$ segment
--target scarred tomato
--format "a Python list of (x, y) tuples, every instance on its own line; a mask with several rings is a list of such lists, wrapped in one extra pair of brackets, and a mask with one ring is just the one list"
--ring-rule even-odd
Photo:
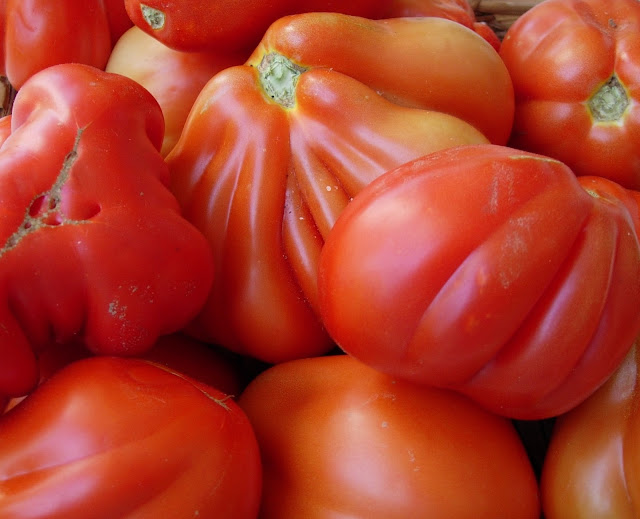
[(371, 369), (347, 354), (289, 361), (268, 369), (251, 382), (238, 401), (252, 423), (261, 450), (263, 465), (263, 496), (260, 513), (261, 519), (331, 519), (345, 517), (373, 519), (442, 518), (468, 519), (501, 518), (538, 519), (540, 509), (536, 479), (520, 439), (510, 422), (484, 410), (469, 400), (453, 392), (404, 382)]
[(516, 109), (511, 146), (540, 153), (556, 158), (570, 166), (576, 174), (604, 176), (632, 189), (640, 189), (640, 32), (640, 3), (636, 0), (545, 0), (523, 14), (508, 30), (502, 43), (500, 53), (513, 79), (516, 101)]
[(456, 388), (498, 414), (524, 419), (545, 418), (563, 413), (581, 402), (612, 374), (640, 332), (640, 292), (639, 195), (601, 177), (577, 177), (567, 166), (553, 159), (501, 146), (477, 145), (445, 150), (411, 162), (381, 176), (359, 192), (341, 214), (327, 238), (320, 257), (318, 275), (320, 313), (331, 336), (347, 352), (380, 370), (417, 383)]
[(260, 501), (261, 485), (261, 462), (255, 435), (246, 416), (233, 400), (211, 387), (142, 360), (110, 357), (95, 357), (75, 362), (59, 371), (0, 419), (0, 516), (6, 518), (57, 519), (129, 519), (184, 518), (255, 519)]
[(338, 14), (316, 13), (283, 18), (273, 25), (245, 65), (227, 68), (212, 78), (198, 95), (178, 142), (166, 158), (171, 174), (171, 189), (181, 203), (184, 216), (205, 234), (214, 253), (216, 277), (209, 299), (188, 332), (202, 339), (271, 362), (323, 353), (333, 346), (317, 314), (316, 265), (324, 238), (349, 199), (371, 180), (391, 168), (426, 153), (458, 144), (483, 143), (507, 138), (511, 122), (511, 83), (499, 56), (484, 39), (457, 23), (441, 18), (409, 18), (375, 21)]
[(197, 314), (208, 294), (213, 279), (213, 261), (209, 246), (202, 234), (181, 215), (178, 202), (168, 187), (169, 171), (159, 151), (164, 131), (161, 109), (149, 92), (131, 79), (83, 64), (62, 64), (47, 68), (31, 77), (18, 93), (10, 121), (11, 131), (0, 147), (0, 394), (17, 396), (27, 393), (38, 381), (36, 354), (44, 349), (78, 339), (95, 354), (134, 355), (149, 349), (159, 336), (180, 330)]

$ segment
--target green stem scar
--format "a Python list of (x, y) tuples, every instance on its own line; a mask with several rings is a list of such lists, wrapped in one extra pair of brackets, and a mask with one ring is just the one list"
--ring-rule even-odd
[(141, 11), (144, 19), (152, 29), (156, 30), (163, 29), (165, 22), (165, 16), (164, 12), (141, 3), (140, 4)]
[(614, 122), (620, 120), (630, 103), (629, 98), (624, 87), (614, 74), (590, 98), (587, 105), (594, 120), (598, 122)]
[(277, 53), (273, 52), (265, 55), (258, 66), (259, 77), (261, 86), (265, 93), (277, 103), (286, 108), (292, 108), (295, 103), (295, 90), (300, 75), (308, 69), (294, 63), (287, 58)]

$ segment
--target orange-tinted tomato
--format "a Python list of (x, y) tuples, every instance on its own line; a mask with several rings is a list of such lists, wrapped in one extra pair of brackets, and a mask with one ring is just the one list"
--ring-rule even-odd
[(268, 369), (251, 382), (238, 401), (251, 421), (262, 453), (264, 490), (260, 514), (261, 519), (334, 519), (338, 517), (374, 519), (441, 518), (470, 519), (538, 519), (540, 510), (537, 482), (522, 444), (511, 423), (484, 410), (466, 398), (453, 392), (404, 382), (377, 372), (346, 354), (290, 361)]

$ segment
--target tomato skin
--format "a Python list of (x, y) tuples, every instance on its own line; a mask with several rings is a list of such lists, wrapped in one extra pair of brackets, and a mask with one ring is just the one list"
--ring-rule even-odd
[(601, 177), (577, 177), (563, 164), (550, 158), (501, 146), (479, 145), (445, 150), (411, 162), (379, 177), (360, 192), (341, 214), (324, 244), (318, 270), (320, 313), (327, 330), (342, 349), (378, 369), (415, 382), (455, 388), (495, 412), (512, 418), (535, 419), (558, 415), (580, 403), (609, 377), (623, 358), (640, 331), (640, 256), (637, 197), (622, 187)]
[(447, 19), (438, 17), (373, 20), (324, 13), (284, 17), (273, 23), (249, 58), (248, 64), (257, 66), (266, 54), (274, 52), (284, 55), (300, 65), (310, 67), (327, 67), (350, 76), (368, 85), (386, 98), (397, 104), (448, 113), (469, 122), (478, 129), (494, 144), (505, 144), (512, 130), (514, 107), (514, 93), (510, 76), (499, 55), (489, 43), (477, 34)]
[(260, 457), (254, 433), (244, 413), (235, 403), (217, 390), (141, 360), (109, 357), (95, 357), (75, 362), (58, 372), (0, 420), (0, 514), (4, 517), (23, 517), (48, 519), (86, 517), (89, 509), (94, 519), (170, 517), (176, 519), (198, 516), (237, 519), (255, 519), (260, 500), (261, 476)]
[[(391, 65), (393, 59), (404, 59), (413, 39), (398, 37), (405, 29), (416, 38), (420, 27), (431, 38), (420, 37), (420, 45), (441, 48), (440, 30), (456, 41), (454, 34), (461, 34), (460, 46), (452, 45), (452, 52), (497, 56), (480, 37), (455, 22), (435, 18), (413, 19), (394, 22), (392, 31), (387, 24), (340, 14), (299, 15), (306, 20), (295, 32), (289, 24), (271, 26), (278, 34), (268, 35), (262, 45), (264, 62), (257, 51), (246, 65), (227, 68), (209, 80), (195, 101), (178, 142), (166, 158), (171, 174), (171, 189), (181, 204), (184, 216), (206, 235), (213, 252), (217, 274), (208, 300), (187, 332), (205, 341), (221, 345), (236, 352), (271, 363), (324, 353), (334, 347), (317, 314), (316, 265), (325, 236), (351, 197), (376, 176), (417, 156), (457, 144), (486, 143), (488, 139), (468, 122), (436, 110), (398, 105), (375, 91), (369, 83), (350, 75), (349, 62), (354, 73), (362, 71), (357, 48), (350, 44), (363, 37), (361, 24), (379, 35), (381, 46), (385, 35), (397, 44), (395, 54), (389, 51), (380, 68)], [(266, 94), (264, 85), (265, 63), (278, 57), (294, 65), (283, 47), (270, 45), (273, 40), (292, 42), (297, 38), (322, 61), (311, 61), (288, 48), (305, 68), (296, 79), (294, 100), (277, 102)], [(352, 52), (352, 61), (326, 43), (330, 25), (346, 43), (345, 52)], [(404, 69), (426, 81), (429, 74), (418, 60), (412, 59)], [(390, 96), (402, 89), (402, 84), (386, 86)]]
[[(385, 7), (385, 2), (372, 2), (368, 0), (352, 0), (348, 2), (336, 2), (332, 0), (273, 0), (266, 2), (259, 0), (229, 0), (212, 2), (208, 0), (146, 0), (142, 3), (138, 0), (125, 0), (125, 6), (131, 20), (144, 31), (171, 48), (184, 51), (208, 51), (220, 49), (237, 50), (253, 49), (272, 22), (285, 15), (307, 12), (335, 12), (366, 17), (375, 17), (381, 15)], [(161, 13), (164, 18), (163, 26), (154, 29), (147, 20), (141, 7), (142, 4)]]
[(151, 92), (162, 108), (165, 124), (165, 132), (161, 153), (165, 157), (178, 140), (189, 112), (197, 96), (206, 83), (217, 73), (227, 67), (243, 64), (249, 53), (231, 52), (219, 50), (207, 52), (183, 52), (171, 49), (136, 26), (127, 30), (114, 46), (105, 68), (106, 71), (122, 74), (135, 80)]
[(263, 462), (263, 498), (260, 513), (262, 519), (325, 518), (345, 517), (375, 519), (418, 517), (492, 518), (498, 517), (539, 518), (538, 485), (523, 447), (512, 425), (506, 420), (487, 412), (459, 394), (431, 387), (422, 387), (392, 378), (368, 367), (346, 354), (289, 361), (270, 368), (256, 377), (247, 387), (238, 401), (252, 423), (261, 450)]
[[(637, 64), (640, 60), (640, 4), (634, 0), (553, 0), (540, 3), (521, 16), (508, 30), (500, 48), (500, 53), (513, 79), (516, 101), (516, 107), (511, 146), (540, 153), (559, 159), (580, 175), (605, 176), (630, 189), (640, 189), (640, 72)], [(599, 121), (589, 108), (589, 102), (614, 75), (623, 87), (618, 91), (630, 102), (622, 114), (611, 114), (612, 121)]]
[(108, 4), (101, 0), (86, 0), (82, 2), (63, 0), (53, 3), (46, 0), (5, 0), (3, 4), (0, 19), (2, 25), (0, 45), (2, 49), (0, 69), (15, 89), (20, 89), (26, 80), (35, 73), (49, 66), (69, 62), (82, 63), (101, 68), (106, 65), (112, 46), (112, 32), (114, 37), (128, 21), (122, 18), (123, 7), (120, 2), (113, 0)]
[(582, 404), (557, 418), (545, 458), (540, 483), (545, 519), (559, 519), (569, 517), (577, 519), (633, 519), (638, 517), (640, 490), (640, 462), (637, 445), (640, 423), (638, 416), (638, 373), (639, 351), (636, 344), (609, 380)]
[(169, 171), (159, 151), (164, 130), (161, 109), (148, 91), (130, 79), (81, 64), (55, 65), (31, 77), (18, 93), (11, 118), (11, 132), (0, 148), (0, 243), (0, 394), (15, 396), (26, 394), (38, 381), (36, 353), (50, 346), (80, 339), (94, 354), (133, 355), (149, 349), (160, 335), (178, 331), (194, 317), (207, 296), (213, 277), (213, 261), (205, 237), (181, 215), (177, 200), (168, 188)]
[[(213, 345), (203, 343), (181, 333), (175, 333), (159, 337), (151, 348), (135, 357), (144, 360), (156, 363), (174, 372), (180, 373), (216, 389), (230, 396), (239, 395), (245, 383), (241, 375), (240, 362), (227, 351)], [(46, 348), (37, 355), (39, 382), (41, 384), (59, 370), (73, 362), (94, 356), (81, 341), (73, 341), (66, 344), (61, 344)], [(9, 410), (28, 396), (14, 397), (6, 403), (5, 411)]]

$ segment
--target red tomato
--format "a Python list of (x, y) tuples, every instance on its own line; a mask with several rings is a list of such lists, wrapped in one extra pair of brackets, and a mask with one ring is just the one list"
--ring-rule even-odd
[(19, 90), (10, 119), (11, 131), (0, 148), (0, 395), (23, 396), (38, 382), (36, 355), (47, 347), (78, 339), (96, 354), (133, 355), (149, 349), (159, 336), (178, 331), (194, 318), (208, 295), (213, 276), (213, 259), (206, 238), (182, 216), (178, 202), (169, 189), (169, 170), (159, 151), (163, 133), (163, 119), (159, 105), (148, 91), (129, 78), (80, 64), (58, 64), (37, 73)]
[(142, 360), (107, 357), (95, 357), (75, 362), (59, 371), (0, 419), (0, 517), (9, 518), (52, 519), (134, 519), (181, 518), (255, 519), (260, 500), (261, 484), (261, 462), (255, 436), (246, 416), (234, 401), (215, 389)]
[(231, 52), (219, 48), (208, 52), (183, 52), (171, 49), (136, 26), (129, 29), (115, 44), (105, 68), (106, 71), (122, 74), (135, 80), (151, 92), (161, 106), (165, 122), (165, 132), (161, 152), (164, 157), (173, 148), (181, 133), (188, 114), (197, 96), (206, 83), (218, 72), (227, 67), (242, 64), (250, 53)]
[[(337, 14), (317, 13), (287, 17), (274, 24), (245, 66), (230, 67), (215, 75), (199, 93), (176, 147), (165, 157), (171, 173), (172, 191), (181, 203), (183, 214), (205, 234), (214, 253), (216, 278), (208, 300), (189, 331), (199, 338), (270, 363), (324, 353), (333, 346), (317, 315), (316, 265), (323, 240), (338, 215), (356, 192), (378, 175), (410, 159), (457, 144), (485, 143), (489, 140), (477, 127), (497, 138), (507, 135), (511, 117), (508, 105), (511, 83), (498, 55), (483, 39), (455, 22), (438, 18), (411, 18), (377, 21)], [(488, 91), (496, 96), (491, 102), (497, 112), (484, 112)]]
[(289, 361), (268, 369), (252, 381), (238, 400), (252, 424), (261, 450), (263, 463), (263, 494), (260, 519), (333, 519), (340, 517), (375, 519), (400, 519), (424, 517), (466, 519), (499, 518), (538, 519), (540, 509), (536, 479), (520, 439), (510, 422), (488, 412), (454, 392), (407, 383), (377, 372), (345, 354)]
[(636, 0), (545, 0), (523, 14), (508, 30), (502, 43), (500, 53), (513, 79), (516, 98), (516, 110), (511, 145), (557, 158), (571, 167), (576, 174), (604, 176), (634, 190), (640, 187), (640, 3)]
[(26, 80), (35, 73), (49, 66), (70, 62), (81, 63), (104, 69), (113, 45), (118, 37), (133, 23), (128, 17), (122, 0), (58, 0), (54, 2), (47, 0), (5, 0), (0, 3), (0, 73), (6, 76), (15, 89), (20, 89)]
[(546, 418), (566, 411), (587, 397), (612, 374), (640, 332), (640, 246), (638, 242), (639, 211), (637, 195), (599, 176), (578, 178), (564, 164), (550, 158), (500, 146), (478, 145), (444, 150), (406, 164), (379, 177), (358, 193), (337, 219), (321, 253), (318, 274), (320, 313), (330, 334), (344, 350), (376, 368), (407, 380), (453, 388), (465, 393), (495, 412), (520, 419)]
[(271, 23), (286, 15), (307, 12), (339, 12), (347, 14), (368, 17), (374, 17), (382, 14), (386, 5), (385, 1), (353, 0), (346, 2), (338, 2), (331, 0), (271, 0), (267, 3), (263, 0), (143, 0), (124, 0), (127, 11), (132, 21), (143, 30), (169, 47), (182, 51), (249, 50), (256, 45)]
[[(213, 345), (203, 343), (180, 333), (175, 333), (160, 337), (150, 349), (135, 357), (157, 363), (172, 371), (181, 373), (210, 386), (230, 396), (237, 396), (240, 392), (245, 383), (241, 372), (240, 362), (227, 351)], [(40, 352), (37, 357), (39, 376), (39, 384), (50, 378), (53, 374), (69, 364), (78, 360), (93, 356), (81, 341), (73, 341), (65, 344), (53, 345)], [(10, 409), (27, 396), (13, 398), (8, 402), (5, 409)]]
[(541, 480), (541, 495), (546, 519), (636, 519), (640, 513), (640, 450), (638, 446), (640, 435), (640, 407), (639, 378), (640, 349), (636, 345), (612, 377), (594, 394), (582, 404), (556, 420), (544, 463)]

